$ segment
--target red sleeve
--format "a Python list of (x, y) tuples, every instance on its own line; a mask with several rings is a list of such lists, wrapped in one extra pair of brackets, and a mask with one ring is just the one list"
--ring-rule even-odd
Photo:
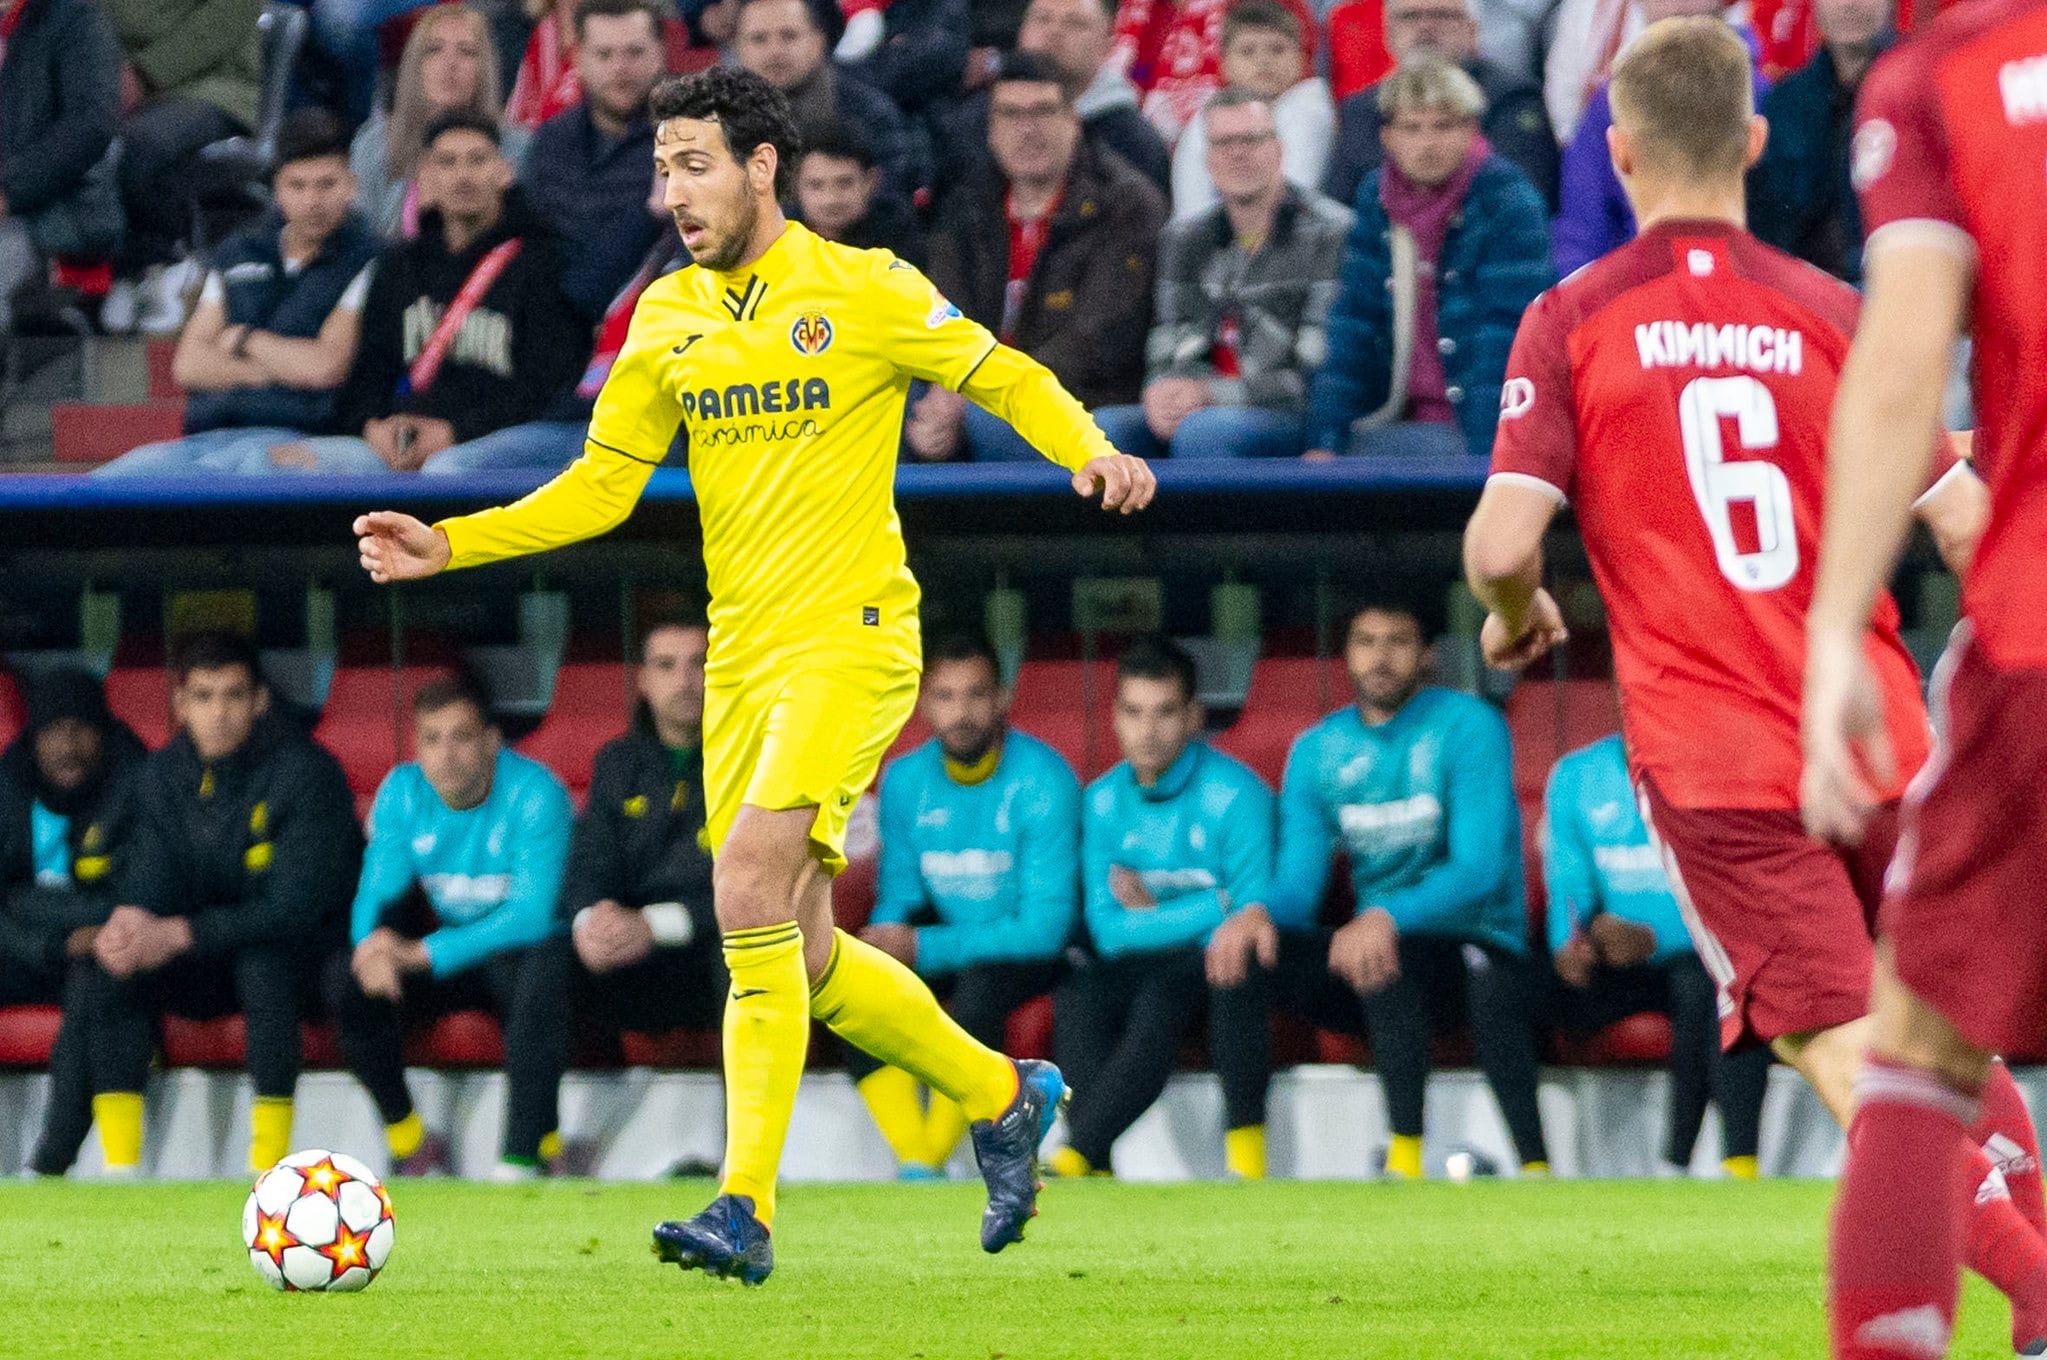
[(1578, 442), (1571, 368), (1568, 350), (1569, 329), (1563, 321), (1557, 291), (1553, 289), (1540, 296), (1524, 313), (1509, 359), (1501, 400), (1501, 411), (1491, 463), (1491, 475), (1536, 480), (1566, 497), (1571, 490), (1578, 450)]
[(1853, 145), (1852, 170), (1868, 238), (1901, 223), (1933, 223), (1967, 233), (1966, 218), (1949, 173), (1948, 141), (1934, 70), (1923, 56), (1928, 46), (1921, 42), (1904, 45), (1880, 59), (1865, 81), (1859, 97), (1857, 129)]

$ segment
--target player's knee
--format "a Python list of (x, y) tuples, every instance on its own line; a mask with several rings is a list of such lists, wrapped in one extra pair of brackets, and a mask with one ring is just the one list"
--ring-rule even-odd
[(782, 923), (795, 918), (796, 889), (803, 863), (800, 857), (793, 863), (763, 847), (742, 845), (736, 847), (729, 841), (725, 852), (718, 861), (714, 880), (714, 906), (721, 931), (749, 929)]
[(1895, 975), (1885, 960), (1879, 962), (1874, 988), (1873, 1029), (1870, 1045), (1871, 1054), (1891, 1062), (1932, 1072), (1957, 1089), (1977, 1090), (1987, 1077), (1992, 1055), (1969, 1042), (1947, 1018), (1912, 992)]

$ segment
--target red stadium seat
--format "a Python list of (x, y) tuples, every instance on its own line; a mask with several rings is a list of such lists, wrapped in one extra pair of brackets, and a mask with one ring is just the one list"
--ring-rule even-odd
[(0, 1067), (41, 1067), (45, 1065), (55, 1041), (61, 1019), (60, 1009), (49, 1006), (16, 1006), (0, 1008)]
[(106, 696), (110, 711), (133, 730), (148, 748), (156, 749), (166, 745), (173, 732), (170, 673), (161, 666), (116, 667), (106, 677)]
[(1517, 685), (1509, 696), (1504, 711), (1512, 735), (1516, 791), (1534, 793), (1538, 799), (1558, 758), (1618, 730), (1618, 717), (1611, 681), (1603, 680), (1527, 681)]
[(12, 676), (0, 671), (0, 749), (3, 749), (22, 733), (26, 725), (25, 700)]
[[(163, 1024), (163, 1054), (167, 1066), (228, 1070), (239, 1070), (246, 1065), (246, 1029), (243, 1017), (237, 1014), (208, 1020), (194, 1020), (166, 1015)], [(344, 1066), (332, 1025), (303, 1025), (301, 1039), (305, 1066), (316, 1069), (338, 1069)]]
[(183, 432), (183, 400), (171, 402), (156, 401), (116, 405), (58, 401), (50, 406), (52, 458), (59, 463), (102, 464), (145, 444), (179, 438)]
[(1294, 656), (1261, 658), (1255, 665), (1250, 686), (1237, 721), (1215, 739), (1216, 748), (1244, 762), (1276, 789), (1292, 744), (1302, 731), (1344, 702), (1349, 689), (1339, 659)]
[(579, 808), (587, 795), (598, 749), (625, 731), (631, 719), (633, 701), (629, 669), (618, 662), (568, 662), (559, 667), (552, 704), (539, 726), (515, 746), (521, 753), (547, 766), (567, 785)]
[(1013, 1057), (1024, 1058), (1053, 1059), (1054, 1010), (1051, 995), (1031, 999), (1011, 1014), (1006, 1025), (1004, 1051)]
[(147, 382), (149, 398), (153, 401), (183, 401), (185, 393), (176, 380), (174, 373), (177, 344), (176, 340), (148, 340), (146, 344)]
[(503, 1036), (496, 1018), (483, 1011), (458, 1011), (439, 1017), (430, 1024), (406, 1034), (405, 1059), (409, 1065), (452, 1068), (495, 1068), (503, 1065)]
[(722, 1035), (717, 1031), (674, 1030), (655, 1033), (625, 1032), (619, 1037), (625, 1061), (630, 1065), (663, 1068), (717, 1068), (722, 1061)]
[(1091, 780), (1119, 760), (1111, 722), (1113, 667), (1108, 661), (1062, 660), (1025, 661), (1015, 683), (1011, 719), (1017, 727), (1047, 742), (1063, 754), (1083, 781)]
[(849, 860), (847, 867), (832, 883), (832, 902), (834, 917), (839, 928), (855, 934), (868, 923), (876, 902), (878, 871), (878, 856), (868, 855)]
[(1590, 1036), (1559, 1034), (1554, 1048), (1560, 1062), (1576, 1066), (1629, 1066), (1660, 1065), (1668, 1060), (1672, 1037), (1670, 1020), (1661, 1013), (1645, 1012), (1628, 1017)]
[(388, 772), (409, 757), (409, 721), (407, 710), (411, 694), (424, 679), (443, 673), (442, 666), (412, 666), (396, 669), (379, 665), (337, 667), (314, 737), (340, 761), (361, 811)]

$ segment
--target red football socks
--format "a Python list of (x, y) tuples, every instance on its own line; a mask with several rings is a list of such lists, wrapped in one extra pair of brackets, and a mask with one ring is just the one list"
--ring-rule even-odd
[(1953, 1324), (1965, 1238), (1963, 1220), (1977, 1181), (1968, 1130), (1978, 1116), (1977, 1102), (1922, 1071), (1870, 1059), (1857, 1080), (1857, 1110), (1849, 1132), (1849, 1155), (1837, 1196), (1831, 1234), (1829, 1296), (1833, 1356), (1839, 1360), (1934, 1360), (1945, 1355)]
[(2047, 1219), (2043, 1201), (2037, 1135), (2022, 1096), (2002, 1062), (1994, 1062), (1981, 1096), (1981, 1113), (1968, 1132), (1980, 1151), (1970, 1170), (1977, 1183), (1968, 1225), (1967, 1265), (2008, 1295), (2012, 1304), (2012, 1338), (2015, 1352), (2047, 1337), (2047, 1239), (2041, 1235)]

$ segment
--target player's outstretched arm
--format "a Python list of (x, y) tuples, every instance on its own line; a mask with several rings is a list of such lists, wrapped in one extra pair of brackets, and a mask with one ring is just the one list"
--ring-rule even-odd
[(376, 584), (427, 578), (446, 568), (452, 556), (446, 534), (414, 517), (400, 512), (380, 511), (359, 516), (354, 522), (361, 564)]
[(1103, 509), (1128, 514), (1144, 509), (1156, 494), (1156, 478), (1145, 460), (1117, 452), (1082, 406), (1042, 364), (1005, 345), (997, 344), (960, 389), (961, 394), (1011, 424), (1036, 450), (1071, 472), (1074, 491), (1085, 498), (1100, 493)]
[(1887, 785), (1891, 774), (1882, 705), (1865, 656), (1864, 635), (1879, 592), (1891, 574), (1909, 528), (1912, 506), (1924, 489), (1940, 432), (1939, 413), (1951, 346), (1965, 313), (1974, 261), (1949, 243), (1909, 239), (1888, 240), (1869, 254), (1868, 292), (1836, 396), (1830, 442), (1825, 516), (1814, 601), (1809, 613), (1802, 732), (1806, 758), (1800, 799), (1807, 829), (1815, 836), (1854, 843), (1877, 802), (1871, 775)]
[(1467, 527), (1463, 547), (1467, 583), (1489, 613), (1481, 633), (1481, 647), (1488, 665), (1518, 671), (1568, 638), (1558, 607), (1542, 585), (1542, 540), (1558, 506), (1555, 494), (1519, 480), (1496, 477), (1489, 480)]

